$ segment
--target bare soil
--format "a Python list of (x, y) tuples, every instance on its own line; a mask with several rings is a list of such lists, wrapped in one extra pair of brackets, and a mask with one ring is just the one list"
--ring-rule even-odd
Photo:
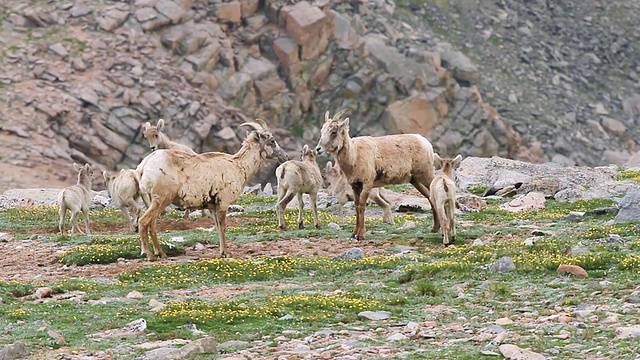
[[(31, 228), (23, 233), (34, 234), (31, 240), (21, 240), (0, 243), (0, 253), (5, 254), (0, 259), (0, 280), (5, 281), (17, 280), (24, 282), (48, 282), (72, 278), (87, 279), (101, 277), (112, 278), (125, 271), (130, 271), (152, 264), (145, 259), (123, 260), (109, 264), (95, 264), (80, 266), (68, 266), (55, 261), (62, 253), (72, 248), (73, 245), (60, 245), (50, 241), (43, 241), (39, 235), (56, 235), (59, 229), (51, 227)], [(353, 247), (360, 247), (369, 255), (381, 254), (393, 244), (389, 241), (371, 240), (358, 241), (347, 239), (302, 238), (239, 244), (229, 237), (226, 244), (235, 258), (252, 258), (258, 256), (333, 256), (343, 254)], [(195, 219), (158, 219), (158, 232), (162, 233), (168, 230), (186, 230), (200, 228), (212, 228), (213, 219), (208, 218), (199, 218)], [(196, 250), (192, 247), (186, 248), (186, 254), (160, 261), (171, 263), (220, 257), (217, 239), (215, 244), (205, 244), (204, 250)], [(92, 234), (116, 234), (129, 233), (128, 223), (106, 223), (97, 221), (91, 223)], [(252, 218), (241, 218), (227, 217), (227, 226), (240, 226), (254, 222)], [(214, 229), (210, 235), (215, 239), (217, 235)]]

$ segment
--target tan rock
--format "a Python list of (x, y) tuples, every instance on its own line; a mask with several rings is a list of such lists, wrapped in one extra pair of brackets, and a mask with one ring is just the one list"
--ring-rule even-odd
[(170, 19), (171, 23), (176, 24), (180, 22), (184, 18), (185, 14), (185, 10), (181, 6), (170, 0), (158, 0), (154, 8), (161, 14)]
[(427, 136), (432, 132), (435, 127), (443, 122), (447, 115), (449, 110), (446, 100), (446, 95), (444, 89), (434, 89), (427, 93), (420, 93), (405, 99), (396, 101), (389, 106), (385, 113), (384, 122), (385, 126), (390, 133), (418, 133)]
[(570, 273), (575, 275), (581, 278), (588, 278), (589, 276), (587, 272), (581, 267), (577, 265), (571, 265), (563, 264), (558, 267), (557, 272), (561, 274), (564, 273)]
[(308, 44), (311, 39), (318, 36), (317, 35), (323, 28), (324, 22), (326, 19), (326, 15), (323, 11), (306, 1), (300, 1), (293, 6), (288, 13), (286, 19), (286, 28), (288, 32), (294, 39), (298, 45), (303, 45)]
[(238, 1), (233, 1), (228, 3), (222, 3), (217, 5), (217, 14), (218, 20), (223, 22), (238, 23), (241, 21), (242, 9), (242, 4)]
[(531, 350), (519, 348), (517, 345), (508, 344), (504, 344), (499, 346), (499, 350), (506, 359), (513, 360), (545, 360), (546, 358), (541, 354), (531, 351)]
[(539, 210), (544, 209), (546, 200), (544, 194), (539, 192), (531, 192), (525, 195), (521, 196), (514, 199), (508, 203), (501, 205), (500, 208), (513, 212), (519, 212)]
[(298, 46), (296, 44), (294, 40), (288, 37), (282, 37), (275, 40), (273, 44), (273, 49), (281, 64), (283, 68), (288, 68), (292, 64), (299, 62)]
[(271, 99), (286, 87), (286, 84), (277, 76), (272, 76), (272, 77), (262, 80), (255, 81), (255, 86), (257, 94), (260, 99), (263, 103)]
[(241, 14), (242, 18), (247, 18), (252, 16), (257, 10), (259, 6), (259, 0), (240, 0), (241, 6)]
[(621, 121), (608, 117), (602, 117), (602, 118), (601, 122), (604, 129), (611, 134), (618, 136), (624, 135), (627, 130), (627, 128)]

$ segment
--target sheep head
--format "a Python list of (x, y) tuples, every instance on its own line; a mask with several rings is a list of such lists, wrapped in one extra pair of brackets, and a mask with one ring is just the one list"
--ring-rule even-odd
[(247, 139), (244, 141), (256, 141), (259, 145), (262, 158), (267, 159), (278, 159), (281, 163), (287, 161), (289, 158), (285, 151), (281, 148), (270, 131), (268, 129), (266, 122), (259, 118), (254, 122), (245, 122), (239, 126), (247, 126), (253, 129), (248, 135)]
[(335, 154), (341, 150), (345, 142), (349, 140), (349, 119), (348, 117), (341, 122), (339, 117), (349, 110), (348, 109), (344, 109), (336, 113), (333, 117), (329, 117), (329, 110), (325, 114), (325, 121), (321, 129), (321, 136), (316, 149), (318, 154), (325, 152), (332, 154)]
[(446, 175), (451, 178), (453, 177), (453, 170), (458, 166), (462, 159), (462, 155), (458, 155), (454, 158), (441, 158), (438, 153), (434, 153), (434, 162), (439, 163), (442, 170), (442, 173)]
[(331, 161), (328, 161), (324, 169), (325, 187), (330, 187), (334, 185), (340, 178), (342, 176), (339, 169), (338, 165), (333, 165)]
[(73, 167), (74, 165), (74, 170), (78, 172), (78, 184), (91, 184), (92, 180), (93, 180), (94, 172), (90, 164), (87, 163), (83, 166), (79, 165), (78, 164), (74, 162)]
[(309, 148), (309, 146), (305, 144), (301, 152), (300, 159), (302, 161), (306, 161), (315, 162), (316, 160), (316, 154), (315, 150)]
[(143, 127), (143, 136), (148, 140), (151, 150), (154, 151), (157, 149), (162, 140), (161, 135), (162, 135), (161, 130), (164, 126), (164, 119), (159, 119), (156, 126), (152, 126), (150, 122), (146, 122)]

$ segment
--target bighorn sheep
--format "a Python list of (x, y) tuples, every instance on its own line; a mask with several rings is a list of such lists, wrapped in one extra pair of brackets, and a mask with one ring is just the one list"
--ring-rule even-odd
[(123, 169), (116, 175), (109, 175), (107, 171), (103, 171), (103, 175), (109, 196), (111, 197), (115, 204), (129, 220), (130, 230), (136, 232), (138, 231), (138, 219), (142, 213), (142, 209), (138, 202), (141, 197), (146, 206), (149, 207), (149, 201), (146, 196), (143, 196), (139, 189), (138, 178), (137, 180), (135, 170), (131, 169)]
[[(196, 154), (196, 152), (192, 149), (189, 146), (172, 141), (168, 136), (161, 131), (164, 128), (165, 124), (163, 119), (159, 119), (156, 126), (152, 126), (150, 122), (146, 122), (143, 127), (143, 136), (148, 140), (151, 150), (154, 151), (158, 149), (174, 149), (184, 151), (190, 154)], [(190, 209), (186, 208), (183, 215), (183, 219), (189, 219)], [(201, 215), (205, 216), (205, 211), (203, 210)]]
[(441, 166), (441, 173), (435, 176), (430, 185), (430, 201), (438, 216), (441, 222), (441, 228), (443, 239), (443, 243), (446, 247), (455, 241), (456, 234), (455, 223), (456, 191), (456, 185), (454, 181), (454, 177), (453, 170), (460, 162), (463, 156), (459, 155), (452, 159), (442, 159), (437, 153), (434, 154), (435, 162), (440, 162)]
[[(432, 146), (428, 140), (419, 134), (403, 134), (375, 137), (365, 136), (350, 138), (349, 133), (349, 118), (339, 122), (339, 116), (347, 110), (342, 110), (331, 118), (327, 110), (325, 117), (325, 121), (321, 129), (321, 136), (316, 149), (319, 154), (326, 152), (332, 155), (345, 175), (353, 190), (356, 210), (356, 225), (352, 236), (359, 240), (364, 239), (365, 235), (364, 213), (367, 199), (372, 188), (392, 184), (410, 183), (422, 194), (429, 199), (429, 186), (435, 174), (433, 152)], [(432, 206), (434, 221), (432, 231), (437, 231), (440, 225), (438, 217)]]
[[(354, 196), (352, 188), (348, 183), (346, 177), (337, 164), (333, 165), (331, 161), (328, 161), (325, 167), (324, 174), (326, 181), (327, 192), (332, 195), (338, 198), (339, 220), (342, 224), (344, 220), (343, 207), (346, 202), (354, 200)], [(382, 194), (382, 188), (373, 188), (369, 194), (368, 201), (376, 204), (383, 208), (384, 212), (383, 219), (386, 223), (394, 224), (394, 218), (391, 209), (391, 202)]]
[(91, 166), (88, 164), (81, 166), (74, 162), (73, 167), (78, 173), (78, 179), (77, 184), (65, 188), (57, 195), (57, 202), (59, 206), (59, 230), (63, 238), (66, 234), (64, 217), (68, 208), (71, 212), (70, 222), (72, 227), (72, 233), (77, 232), (82, 233), (77, 224), (77, 216), (81, 211), (84, 216), (84, 223), (87, 236), (90, 234), (89, 225), (89, 208), (91, 201), (91, 190), (94, 172)]
[(321, 189), (323, 182), (322, 175), (316, 161), (316, 156), (315, 151), (304, 145), (301, 154), (300, 161), (294, 160), (287, 161), (278, 166), (275, 172), (278, 183), (278, 201), (276, 205), (276, 210), (278, 218), (278, 222), (280, 230), (286, 230), (286, 224), (284, 218), (284, 212), (288, 203), (296, 196), (299, 210), (298, 217), (298, 228), (303, 229), (303, 211), (304, 205), (302, 193), (309, 194), (311, 206), (314, 218), (314, 224), (316, 228), (320, 227), (318, 220), (317, 205), (317, 193)]
[[(277, 158), (282, 162), (288, 160), (288, 156), (278, 144), (262, 119), (256, 119), (256, 122), (248, 122), (241, 125), (251, 127), (253, 131), (249, 132), (240, 149), (235, 155), (216, 152), (193, 154), (175, 150), (156, 150), (143, 159), (136, 169), (141, 191), (150, 195), (152, 203), (139, 220), (139, 233), (144, 252), (149, 260), (154, 260), (158, 254), (163, 258), (167, 256), (161, 248), (157, 237), (156, 220), (164, 208), (170, 204), (187, 208), (209, 209), (213, 214), (219, 237), (221, 256), (228, 256), (225, 235), (227, 208), (235, 202), (242, 192), (247, 182), (251, 179), (264, 163), (266, 159)], [(149, 236), (153, 242), (154, 252), (149, 247)]]
[(175, 149), (184, 151), (191, 154), (195, 154), (195, 151), (186, 145), (175, 142), (169, 139), (167, 135), (162, 132), (165, 124), (163, 119), (159, 119), (156, 126), (152, 126), (150, 122), (146, 122), (143, 127), (143, 135), (148, 141), (151, 149), (154, 151), (158, 149)]

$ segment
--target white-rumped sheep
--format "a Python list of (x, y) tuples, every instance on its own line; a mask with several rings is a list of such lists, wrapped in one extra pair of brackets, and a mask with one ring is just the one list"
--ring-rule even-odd
[(322, 175), (316, 161), (316, 153), (305, 144), (301, 153), (300, 161), (296, 160), (290, 160), (283, 163), (277, 167), (275, 172), (278, 183), (278, 201), (276, 205), (276, 211), (278, 219), (279, 228), (286, 231), (286, 223), (284, 217), (285, 207), (296, 195), (299, 209), (298, 218), (298, 228), (303, 229), (303, 213), (304, 203), (302, 194), (309, 194), (310, 199), (310, 203), (314, 218), (314, 224), (316, 228), (320, 227), (318, 220), (317, 205), (317, 193), (322, 188), (323, 182)]
[[(184, 151), (191, 154), (196, 154), (196, 152), (188, 146), (171, 140), (167, 135), (161, 132), (165, 125), (164, 119), (158, 119), (157, 125), (153, 126), (150, 122), (146, 122), (143, 127), (143, 136), (148, 140), (151, 150), (154, 151), (160, 149), (174, 149)], [(190, 209), (186, 208), (183, 215), (183, 219), (189, 219)], [(202, 210), (202, 216), (206, 215), (205, 210)]]
[(57, 195), (57, 202), (59, 206), (59, 230), (62, 236), (66, 236), (65, 221), (64, 221), (67, 209), (71, 212), (70, 220), (72, 233), (78, 232), (82, 233), (77, 223), (77, 217), (81, 211), (84, 216), (84, 223), (87, 236), (90, 234), (89, 225), (89, 209), (91, 201), (91, 190), (94, 172), (91, 166), (88, 164), (81, 166), (74, 162), (73, 167), (78, 173), (78, 179), (77, 184), (65, 188)]
[[(171, 149), (167, 150), (156, 150), (143, 159), (136, 169), (141, 191), (150, 195), (151, 203), (149, 207), (139, 220), (139, 233), (144, 252), (149, 260), (154, 260), (158, 254), (163, 258), (167, 256), (160, 246), (157, 236), (156, 220), (164, 208), (170, 204), (186, 208), (209, 209), (213, 214), (219, 237), (221, 256), (228, 256), (225, 235), (227, 210), (238, 198), (242, 193), (246, 184), (262, 166), (267, 159), (276, 158), (282, 162), (288, 160), (288, 156), (280, 147), (262, 119), (256, 119), (256, 122), (248, 122), (241, 125), (251, 127), (253, 131), (249, 132), (240, 149), (235, 155), (216, 152), (193, 154)], [(154, 252), (149, 247), (149, 236), (153, 242)]]
[(123, 169), (116, 175), (109, 175), (108, 171), (103, 171), (103, 175), (109, 196), (111, 197), (114, 203), (129, 220), (130, 230), (134, 232), (138, 232), (138, 220), (143, 210), (138, 201), (142, 198), (148, 208), (149, 200), (140, 192), (135, 170), (131, 169)]
[[(339, 116), (347, 110), (342, 110), (332, 117), (326, 112), (325, 121), (321, 129), (321, 136), (316, 149), (319, 154), (326, 152), (332, 155), (345, 175), (354, 192), (354, 199), (356, 210), (356, 224), (353, 234), (354, 238), (360, 240), (365, 238), (364, 214), (367, 200), (371, 189), (389, 184), (397, 184), (410, 183), (429, 200), (429, 186), (435, 174), (432, 144), (427, 139), (418, 134), (407, 134), (389, 135), (377, 137), (364, 136), (351, 138), (349, 134), (349, 118), (339, 122)], [(432, 206), (434, 221), (432, 231), (437, 231), (440, 225), (438, 218)]]
[[(330, 160), (326, 165), (324, 171), (324, 175), (326, 180), (325, 185), (329, 194), (338, 198), (339, 220), (342, 224), (344, 220), (343, 207), (346, 202), (354, 200), (353, 190), (347, 181), (346, 177), (337, 164), (333, 165)], [(391, 202), (383, 195), (382, 188), (373, 188), (369, 195), (368, 202), (372, 202), (383, 208), (383, 221), (389, 224), (394, 224), (394, 218), (391, 209)]]
[(435, 162), (441, 163), (441, 173), (436, 175), (430, 185), (430, 201), (438, 216), (441, 222), (441, 230), (443, 238), (443, 243), (446, 247), (455, 241), (456, 234), (455, 223), (456, 185), (454, 181), (454, 169), (460, 162), (463, 156), (459, 155), (452, 159), (447, 158), (443, 159), (437, 154), (434, 154)]

